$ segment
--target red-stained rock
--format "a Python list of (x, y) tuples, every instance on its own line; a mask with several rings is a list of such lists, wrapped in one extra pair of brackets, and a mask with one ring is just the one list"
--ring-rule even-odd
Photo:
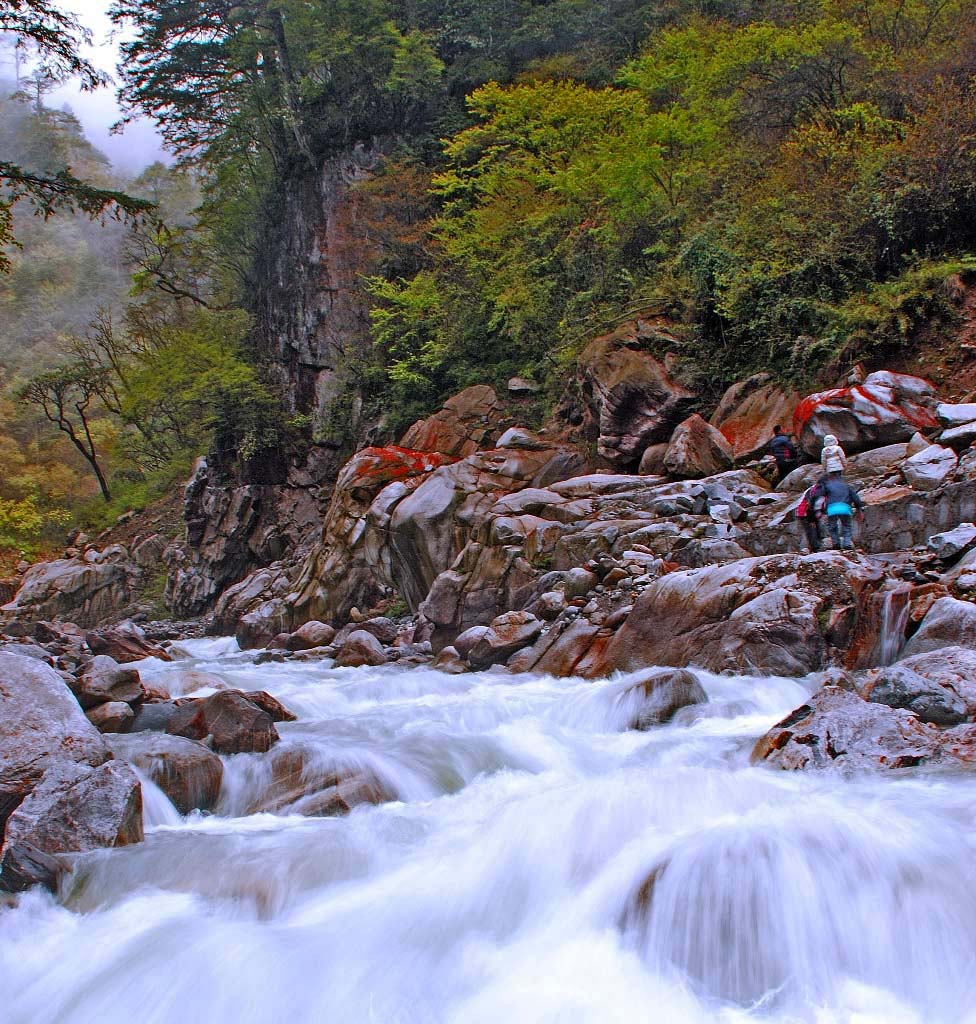
[(268, 587), (277, 588), (267, 569), (259, 570), (229, 589), (220, 598), (214, 610), (214, 631), (235, 634), (242, 646), (263, 646), (278, 634), (311, 620), (344, 620), (353, 606), (370, 607), (384, 596), (384, 589), (374, 566), (366, 559), (363, 544), (367, 514), (375, 498), (388, 487), (402, 497), (432, 472), (454, 461), (450, 456), (392, 446), (366, 448), (356, 453), (342, 468), (335, 483), (332, 500), (322, 526), (321, 540), (304, 563), (297, 581), (282, 581), (287, 585), (269, 598)]
[(774, 426), (781, 425), (789, 431), (800, 396), (793, 392), (786, 392), (770, 382), (768, 374), (760, 374), (748, 380), (733, 385), (729, 388), (709, 422), (720, 431), (732, 447), (734, 457), (737, 461), (757, 458), (767, 453)]
[(491, 442), (500, 432), (503, 414), (495, 392), (488, 385), (475, 385), (448, 399), (437, 413), (415, 423), (406, 431), (400, 443), (405, 448), (460, 457), (468, 456), (482, 447), (491, 447)]
[(939, 426), (935, 413), (936, 395), (931, 385), (920, 378), (882, 371), (868, 375), (863, 384), (821, 392), (804, 398), (796, 407), (792, 428), (801, 446), (810, 456), (819, 457), (825, 433), (834, 434), (847, 454), (910, 440), (916, 431), (929, 431)]

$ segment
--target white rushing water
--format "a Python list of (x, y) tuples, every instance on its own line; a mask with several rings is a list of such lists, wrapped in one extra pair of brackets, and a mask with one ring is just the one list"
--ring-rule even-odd
[[(425, 669), (329, 669), (320, 664), (256, 665), (226, 640), (185, 644), (194, 660), (140, 666), (149, 683), (176, 688), (186, 668), (218, 674), (233, 685), (269, 691), (299, 715), (270, 754), (228, 757), (218, 813), (180, 818), (156, 787), (148, 787), (145, 843), (81, 857), (62, 903), (34, 892), (0, 914), (0, 1020), (5, 1024), (510, 1024), (586, 1024), (768, 1021), (865, 1024), (944, 1024), (976, 1020), (976, 778), (902, 773), (852, 779), (784, 773), (748, 766), (755, 737), (805, 699), (804, 681), (701, 675), (711, 701), (648, 733), (628, 732), (627, 678), (599, 683), (490, 673), (452, 677)], [(275, 807), (275, 766), (296, 758), (306, 782), (338, 767), (365, 774), (398, 799), (329, 819), (282, 812), (245, 813), (256, 806)]]

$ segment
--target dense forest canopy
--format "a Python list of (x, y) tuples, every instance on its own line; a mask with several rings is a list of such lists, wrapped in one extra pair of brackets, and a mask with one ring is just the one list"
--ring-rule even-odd
[[(404, 201), (417, 201), (418, 164), (432, 178), (430, 217), (424, 235), (373, 279), (375, 346), (371, 366), (358, 369), (378, 404), (414, 411), (465, 382), (517, 371), (547, 379), (588, 332), (641, 302), (667, 311), (681, 326), (690, 352), (706, 353), (719, 381), (759, 367), (804, 380), (828, 362), (855, 358), (877, 343), (911, 333), (913, 318), (941, 314), (930, 283), (973, 250), (976, 27), (973, 0), (811, 0), (770, 4), (549, 2), (444, 3), (253, 2), (211, 6), (179, 1), (148, 5), (120, 1), (114, 14), (139, 30), (126, 52), (125, 93), (134, 108), (155, 117), (175, 150), (211, 168), (215, 218), (258, 223), (280, 194), (281, 182), (354, 142), (394, 133), (401, 143), (385, 174), (402, 180)], [(225, 238), (260, 244), (261, 234), (237, 230)], [(881, 319), (860, 316), (869, 306)]]

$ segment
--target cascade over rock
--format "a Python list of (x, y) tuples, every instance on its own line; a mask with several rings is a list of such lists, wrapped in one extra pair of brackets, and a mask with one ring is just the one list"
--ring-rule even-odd
[(166, 794), (180, 813), (187, 814), (196, 809), (209, 811), (217, 804), (224, 768), (220, 757), (203, 744), (183, 737), (161, 733), (140, 732), (128, 735), (115, 735), (108, 738), (107, 742), (114, 756), (139, 768)]

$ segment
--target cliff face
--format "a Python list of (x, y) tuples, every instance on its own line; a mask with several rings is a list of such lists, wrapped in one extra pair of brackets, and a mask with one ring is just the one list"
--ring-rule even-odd
[[(318, 175), (297, 176), (284, 184), (282, 197), (268, 219), (263, 253), (253, 270), (257, 286), (251, 302), (256, 321), (254, 344), (291, 412), (310, 416), (313, 435), (321, 435), (341, 389), (345, 369), (369, 344), (368, 304), (361, 279), (374, 268), (379, 248), (369, 230), (368, 200), (358, 189), (375, 171), (384, 153), (382, 144), (357, 147), (325, 161)], [(186, 542), (170, 551), (167, 605), (182, 617), (206, 614), (223, 591), (250, 573), (278, 561), (300, 558), (316, 535), (342, 461), (337, 442), (328, 438), (303, 450), (267, 452), (242, 467), (213, 457), (201, 464), (185, 491)], [(342, 423), (346, 441), (361, 442), (365, 425), (347, 416)]]
[(378, 248), (370, 233), (366, 212), (367, 200), (356, 190), (376, 169), (385, 151), (382, 142), (371, 146), (360, 145), (326, 161), (319, 174), (297, 178), (284, 186), (285, 194), (269, 220), (265, 252), (255, 269), (256, 291), (253, 306), (257, 321), (256, 342), (293, 411), (310, 415), (315, 426), (323, 424), (338, 390), (338, 377), (347, 361), (363, 352), (368, 343), (368, 306), (361, 279), (374, 267)]

